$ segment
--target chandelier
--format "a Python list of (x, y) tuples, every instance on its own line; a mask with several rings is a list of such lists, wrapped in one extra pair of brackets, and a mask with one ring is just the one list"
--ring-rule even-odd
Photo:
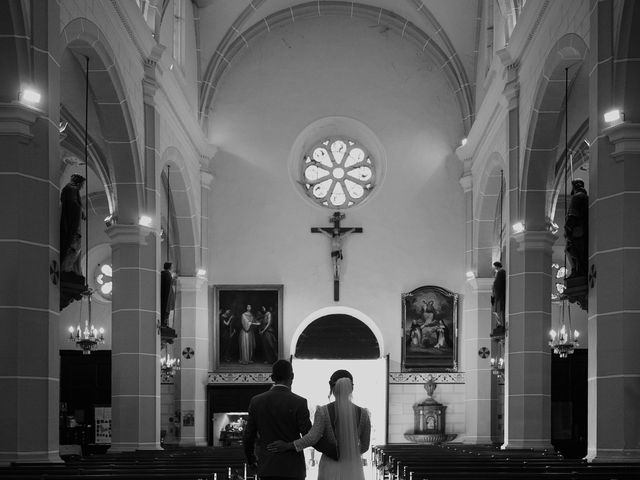
[(493, 353), (490, 359), (492, 374), (497, 376), (498, 380), (503, 380), (504, 378), (505, 367), (504, 348), (504, 337), (494, 343), (495, 347), (495, 356)]
[[(566, 293), (567, 279), (567, 252), (565, 247), (564, 260), (564, 265), (558, 268), (556, 278), (563, 277), (564, 285), (558, 283), (556, 286), (557, 293), (552, 294), (552, 299), (558, 299), (561, 306), (560, 321), (560, 327), (558, 331), (552, 328), (549, 333), (550, 338), (549, 345), (557, 355), (561, 358), (567, 358), (579, 345), (578, 341), (579, 333), (576, 329), (572, 331), (570, 303)], [(565, 69), (565, 165), (564, 186), (565, 194), (564, 196), (565, 216), (567, 212), (567, 183), (569, 163), (568, 134), (568, 66)], [(556, 267), (555, 263), (552, 268)]]
[[(104, 334), (104, 328), (96, 329), (91, 323), (91, 297), (93, 292), (90, 288), (81, 293), (86, 300), (88, 307), (88, 315), (84, 322), (84, 330), (79, 323), (76, 328), (70, 325), (69, 329), (70, 335), (68, 340), (75, 342), (77, 347), (82, 348), (83, 354), (87, 355), (99, 345), (105, 343)], [(81, 316), (82, 314), (82, 306), (81, 308)]]
[[(88, 355), (100, 344), (105, 344), (104, 332), (104, 328), (97, 329), (92, 325), (91, 308), (91, 300), (93, 291), (88, 284), (89, 270), (88, 266), (89, 252), (88, 203), (89, 199), (88, 192), (88, 116), (89, 58), (85, 56), (86, 60), (85, 91), (85, 125), (84, 138), (85, 194), (84, 210), (85, 230), (85, 283), (81, 301), (80, 312), (80, 319), (76, 327), (69, 326), (69, 340), (75, 343), (78, 348), (82, 349), (83, 354)], [(82, 319), (83, 305), (86, 301), (87, 305), (87, 316), (84, 320), (84, 328), (81, 327)]]
[(161, 368), (161, 381), (164, 383), (169, 383), (173, 378), (175, 374), (180, 368), (180, 362), (179, 358), (172, 357), (165, 349), (165, 356), (162, 356), (160, 360)]

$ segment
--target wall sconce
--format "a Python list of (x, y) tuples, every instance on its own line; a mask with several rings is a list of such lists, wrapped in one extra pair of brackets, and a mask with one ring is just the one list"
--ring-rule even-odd
[(525, 226), (523, 222), (522, 221), (518, 221), (512, 225), (512, 232), (516, 234), (521, 233), (525, 231)]
[(471, 279), (475, 278), (475, 273), (472, 271), (468, 271), (467, 270), (466, 275), (467, 280), (473, 280)]
[(138, 223), (140, 226), (147, 227), (151, 227), (152, 225), (152, 219), (150, 216), (146, 215), (143, 215), (139, 217)]
[(21, 102), (30, 105), (36, 105), (40, 103), (41, 98), (41, 94), (37, 91), (31, 88), (25, 88), (22, 92), (21, 90), (19, 97)]
[(207, 274), (207, 273), (206, 269), (203, 268), (199, 268), (196, 273), (196, 276), (202, 278), (206, 278)]
[(461, 146), (465, 146), (467, 143), (468, 139), (466, 137), (462, 139), (461, 142)]
[(618, 109), (612, 109), (604, 114), (604, 121), (608, 123), (617, 123), (623, 121), (624, 121), (624, 113), (622, 112)]

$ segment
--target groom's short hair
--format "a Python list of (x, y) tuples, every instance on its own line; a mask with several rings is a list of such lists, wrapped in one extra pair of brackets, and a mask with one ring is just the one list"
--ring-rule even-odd
[(274, 382), (286, 381), (293, 378), (293, 370), (292, 366), (290, 362), (286, 360), (277, 360), (272, 366), (272, 371), (271, 377)]

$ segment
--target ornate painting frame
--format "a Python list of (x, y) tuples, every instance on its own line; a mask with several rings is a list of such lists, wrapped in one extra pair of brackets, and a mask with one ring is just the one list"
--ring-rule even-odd
[(402, 295), (402, 348), (401, 371), (406, 372), (426, 372), (430, 371), (451, 372), (456, 372), (458, 368), (458, 309), (459, 295), (444, 288), (436, 286), (422, 286)]
[(272, 362), (282, 357), (283, 349), (282, 333), (283, 285), (215, 285), (211, 287), (212, 307), (212, 347), (214, 372), (271, 372)]

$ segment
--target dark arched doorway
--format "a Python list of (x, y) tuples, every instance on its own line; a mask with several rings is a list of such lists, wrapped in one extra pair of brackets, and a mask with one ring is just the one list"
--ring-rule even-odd
[(378, 359), (381, 355), (377, 338), (368, 326), (360, 320), (350, 315), (344, 314), (329, 314), (316, 319), (303, 330), (298, 339), (295, 351), (295, 359)]

